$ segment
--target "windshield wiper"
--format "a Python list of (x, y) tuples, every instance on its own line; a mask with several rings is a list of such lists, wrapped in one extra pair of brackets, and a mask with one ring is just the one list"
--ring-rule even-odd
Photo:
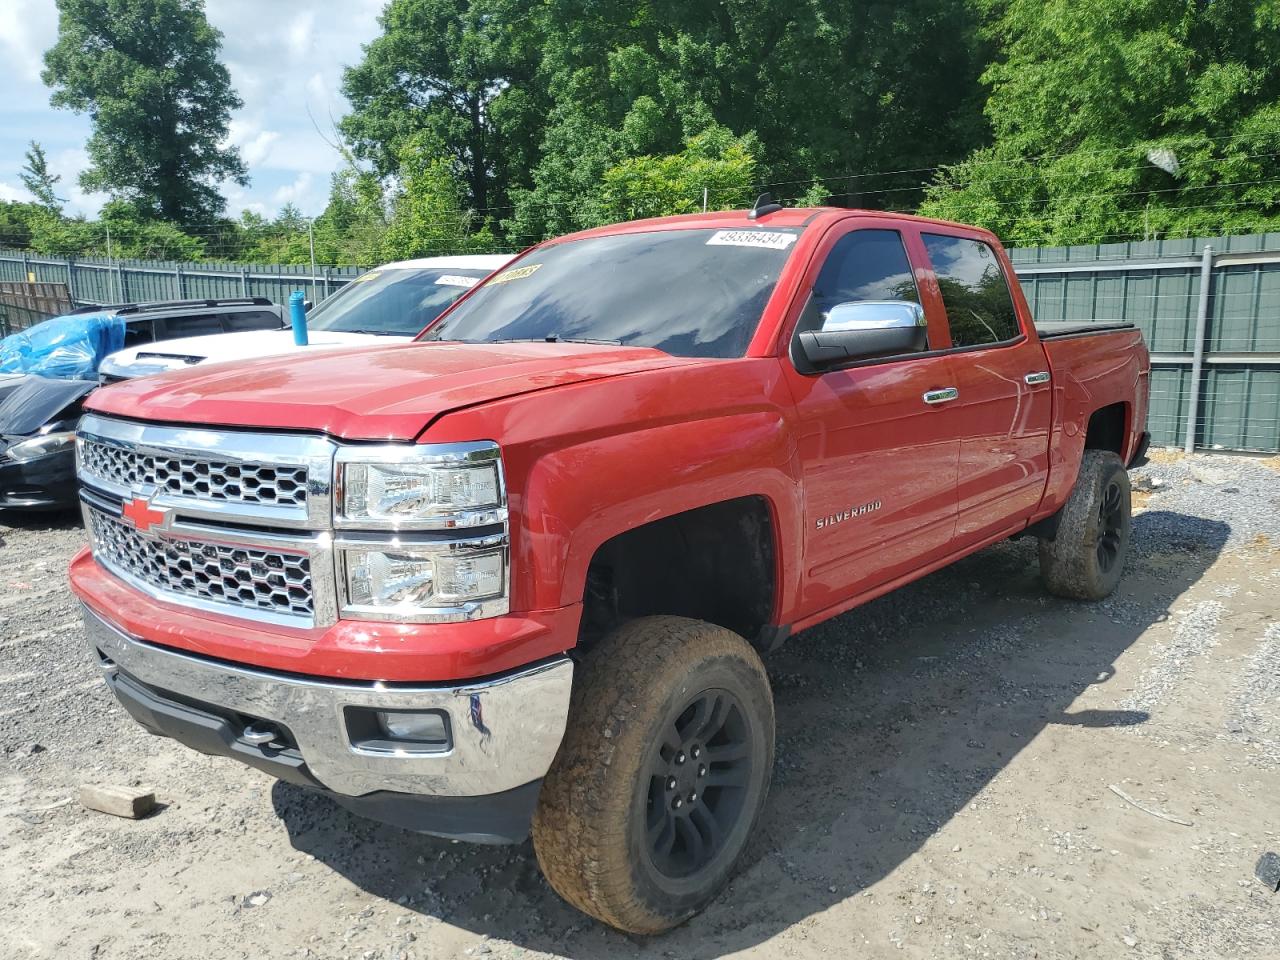
[(610, 345), (623, 346), (622, 340), (578, 337), (564, 337), (557, 335), (549, 335), (542, 337), (504, 338), (487, 341), (493, 343), (532, 342), (559, 343), (575, 343), (599, 345)]

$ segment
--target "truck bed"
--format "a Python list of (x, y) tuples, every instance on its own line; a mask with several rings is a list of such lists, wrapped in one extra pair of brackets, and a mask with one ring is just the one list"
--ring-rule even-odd
[(1088, 321), (1064, 321), (1046, 322), (1036, 321), (1035, 326), (1041, 341), (1058, 338), (1116, 332), (1135, 329), (1134, 323), (1115, 321), (1092, 322)]

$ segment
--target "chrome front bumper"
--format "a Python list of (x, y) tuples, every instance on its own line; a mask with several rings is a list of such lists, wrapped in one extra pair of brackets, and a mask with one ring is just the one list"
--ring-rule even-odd
[[(484, 796), (518, 788), (544, 776), (558, 749), (566, 726), (573, 671), (572, 662), (563, 656), (495, 679), (460, 685), (417, 685), (323, 680), (235, 666), (153, 645), (129, 636), (85, 606), (83, 610), (89, 647), (106, 676), (143, 685), (155, 696), (177, 695), (176, 707), (197, 710), (202, 705), (283, 727), (296, 743), (296, 750), (313, 778), (333, 793), (356, 797), (381, 791), (444, 797)], [(437, 710), (447, 712), (452, 736), (448, 751), (425, 753), (365, 749), (353, 744), (348, 727), (348, 708), (387, 710)], [(273, 749), (270, 745), (256, 746), (247, 739), (234, 745), (238, 754), (260, 749), (267, 758)]]

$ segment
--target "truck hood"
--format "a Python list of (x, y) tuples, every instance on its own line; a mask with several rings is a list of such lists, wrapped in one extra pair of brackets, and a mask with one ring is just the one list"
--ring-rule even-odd
[(246, 331), (175, 339), (140, 345), (115, 352), (104, 359), (99, 368), (99, 374), (126, 379), (180, 369), (200, 363), (229, 361), (270, 356), (317, 348), (347, 347), (373, 343), (406, 343), (411, 337), (320, 331), (309, 331), (308, 347), (296, 346), (291, 328), (278, 330)]
[(533, 391), (665, 367), (699, 363), (646, 348), (535, 342), (480, 344), (422, 342), (344, 350), (304, 351), (286, 356), (198, 367), (115, 384), (95, 392), (85, 406), (101, 413), (149, 421), (320, 432), (351, 440), (414, 440), (435, 418), (448, 411)]

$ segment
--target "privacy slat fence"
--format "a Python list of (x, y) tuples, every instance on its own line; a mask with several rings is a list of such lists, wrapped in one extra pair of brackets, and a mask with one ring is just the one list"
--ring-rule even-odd
[[(1195, 448), (1266, 452), (1280, 452), (1280, 233), (1230, 237), (1169, 240), (1055, 248), (1029, 247), (1009, 251), (1034, 314), (1041, 321), (1132, 321), (1143, 330), (1153, 355), (1149, 425), (1156, 445), (1184, 447), (1189, 435)], [(284, 266), (49, 258), (20, 251), (0, 251), (0, 280), (66, 283), (74, 300), (81, 304), (256, 295), (284, 304), (292, 291), (302, 289), (317, 302), (359, 274), (361, 267), (330, 267)]]
[(1056, 248), (1018, 248), (1010, 252), (1032, 310), (1038, 320), (1124, 320), (1136, 323), (1144, 333), (1153, 358), (1149, 423), (1155, 444), (1199, 448), (1265, 452), (1280, 452), (1280, 233)]
[(38, 255), (22, 251), (0, 250), (0, 281), (56, 282), (66, 284), (74, 300), (81, 305), (225, 297), (264, 296), (278, 303), (286, 303), (291, 292), (300, 289), (317, 302), (362, 272), (362, 267), (319, 267), (313, 277), (309, 265), (272, 265), (123, 260), (88, 257), (71, 260)]
[(64, 284), (5, 281), (0, 281), (0, 337), (24, 329), (39, 321), (69, 312), (73, 307), (68, 290)]

